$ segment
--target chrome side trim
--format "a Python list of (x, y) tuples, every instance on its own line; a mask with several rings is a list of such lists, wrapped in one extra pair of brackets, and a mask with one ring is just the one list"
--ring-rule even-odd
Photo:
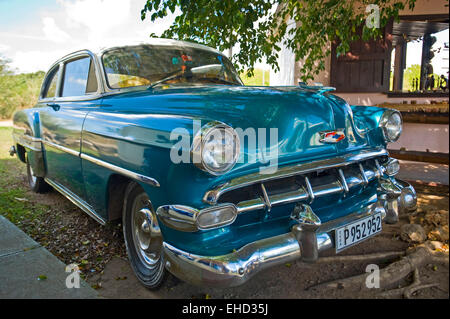
[(82, 159), (87, 160), (93, 163), (106, 168), (133, 179), (139, 181), (156, 187), (160, 187), (159, 183), (156, 179), (137, 173), (131, 171), (117, 166), (101, 160), (90, 156), (83, 153), (81, 153), (80, 156)]
[(32, 150), (38, 152), (42, 152), (42, 139), (23, 134), (24, 135), (20, 134), (14, 133), (12, 134), (14, 142)]
[(52, 147), (59, 150), (74, 156), (78, 157), (80, 156), (80, 152), (54, 143), (47, 140), (43, 139), (43, 143), (48, 146)]
[(109, 163), (96, 158), (90, 156), (80, 152), (75, 151), (71, 149), (54, 143), (47, 140), (43, 140), (44, 144), (62, 151), (74, 156), (76, 156), (111, 170), (135, 180), (157, 187), (161, 187), (159, 183), (156, 179), (125, 169)]
[(106, 221), (96, 213), (94, 209), (87, 203), (75, 194), (62, 185), (47, 178), (45, 178), (45, 181), (69, 200), (94, 219), (102, 225), (105, 225)]
[(378, 157), (389, 155), (386, 149), (380, 149), (380, 150), (360, 152), (356, 154), (350, 154), (307, 163), (305, 163), (289, 166), (279, 168), (274, 174), (265, 174), (255, 173), (233, 179), (206, 192), (203, 198), (203, 202), (213, 205), (215, 204), (221, 195), (227, 192), (238, 188), (272, 180), (299, 175), (321, 170), (347, 166), (358, 162)]

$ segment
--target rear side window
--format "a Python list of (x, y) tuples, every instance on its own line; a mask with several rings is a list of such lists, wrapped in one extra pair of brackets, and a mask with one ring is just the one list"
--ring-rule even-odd
[(62, 97), (81, 96), (91, 93), (95, 93), (97, 90), (97, 80), (95, 74), (95, 69), (93, 65), (90, 57), (87, 57), (71, 61), (65, 64), (64, 75), (62, 93)]
[(51, 98), (56, 96), (56, 92), (58, 76), (59, 67), (57, 67), (53, 70), (52, 70), (47, 79), (45, 83), (46, 83), (45, 92), (44, 90), (43, 98)]

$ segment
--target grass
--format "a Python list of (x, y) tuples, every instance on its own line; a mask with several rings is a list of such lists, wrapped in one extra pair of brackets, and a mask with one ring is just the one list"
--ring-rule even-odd
[(126, 255), (120, 223), (108, 223), (105, 227), (99, 224), (58, 193), (53, 191), (45, 194), (36, 194), (29, 189), (26, 174), (26, 166), (16, 157), (10, 157), (8, 150), (13, 143), (11, 134), (13, 128), (5, 127), (0, 127), (0, 213), (41, 245), (47, 249), (65, 264), (75, 263), (79, 265), (82, 278), (86, 278), (102, 271), (109, 260), (116, 255), (124, 259)]
[(13, 141), (11, 136), (12, 128), (6, 127), (0, 127), (0, 214), (8, 219), (28, 234), (35, 234), (38, 230), (38, 223), (35, 221), (48, 211), (49, 207), (45, 205), (34, 203), (26, 183), (26, 169), (25, 164), (19, 161), (17, 157), (11, 157), (8, 152), (11, 145), (13, 145)]

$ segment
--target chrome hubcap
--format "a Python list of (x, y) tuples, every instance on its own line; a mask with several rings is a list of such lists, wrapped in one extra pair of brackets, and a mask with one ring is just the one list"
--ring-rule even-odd
[(141, 197), (136, 200), (133, 208), (132, 221), (134, 246), (139, 257), (144, 264), (149, 268), (154, 268), (160, 259), (162, 248), (162, 238), (160, 229), (155, 215), (147, 206), (148, 199)]

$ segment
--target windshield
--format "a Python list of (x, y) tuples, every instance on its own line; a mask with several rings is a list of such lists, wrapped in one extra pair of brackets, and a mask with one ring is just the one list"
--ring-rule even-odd
[(163, 84), (199, 85), (209, 83), (228, 85), (242, 85), (240, 78), (229, 60), (223, 55), (210, 51), (197, 48), (181, 46), (143, 45), (134, 46), (119, 48), (115, 48), (105, 52), (102, 58), (108, 84), (110, 88), (122, 88)]

